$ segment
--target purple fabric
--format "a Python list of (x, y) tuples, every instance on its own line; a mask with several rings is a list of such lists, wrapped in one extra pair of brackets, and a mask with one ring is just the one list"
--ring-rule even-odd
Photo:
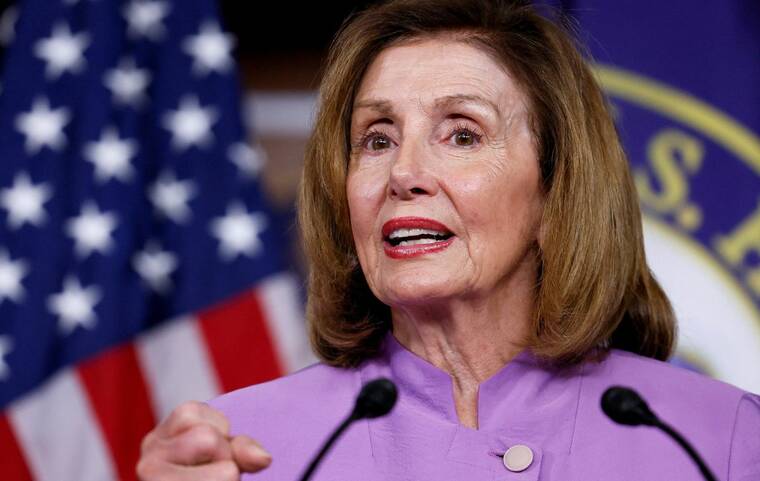
[[(381, 375), (391, 378), (399, 387), (399, 400), (392, 414), (382, 419), (356, 422), (343, 436), (315, 474), (314, 480), (348, 481), (435, 480), (613, 481), (620, 480), (702, 480), (698, 470), (674, 442), (654, 429), (622, 427), (610, 422), (599, 409), (600, 396), (609, 385), (620, 384), (636, 388), (648, 401), (653, 410), (691, 440), (721, 481), (760, 481), (760, 399), (739, 389), (663, 363), (616, 350), (603, 361), (561, 371), (545, 368), (525, 351), (479, 387), (479, 430), (462, 427), (457, 421), (449, 375), (408, 351), (389, 334), (382, 355), (351, 371), (317, 364), (285, 378), (230, 393), (209, 402), (228, 416), (234, 434), (246, 434), (260, 441), (273, 454), (273, 463), (267, 471), (243, 479), (290, 481), (298, 477), (327, 436), (350, 411), (361, 384)], [(534, 453), (533, 463), (523, 472), (507, 471), (500, 456), (515, 444), (527, 445)]]

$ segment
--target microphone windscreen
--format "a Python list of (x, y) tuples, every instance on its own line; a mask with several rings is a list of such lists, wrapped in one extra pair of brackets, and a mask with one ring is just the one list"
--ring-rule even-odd
[(396, 402), (397, 398), (397, 390), (395, 384), (387, 378), (379, 378), (369, 382), (363, 386), (357, 400), (352, 415), (353, 419), (371, 418), (375, 418), (386, 415), (392, 409)]
[(648, 425), (653, 425), (657, 420), (657, 418), (637, 392), (629, 388), (618, 386), (614, 386), (607, 389), (604, 393), (601, 399), (601, 407), (604, 413), (611, 419), (617, 423), (627, 425), (634, 426), (643, 424)]

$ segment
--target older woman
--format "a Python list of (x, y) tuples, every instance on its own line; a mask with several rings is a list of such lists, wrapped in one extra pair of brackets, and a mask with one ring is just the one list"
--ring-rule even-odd
[(599, 409), (599, 397), (610, 384), (632, 385), (646, 396), (655, 410), (692, 440), (721, 480), (760, 480), (760, 398), (665, 364), (674, 340), (674, 322), (669, 303), (647, 267), (644, 256), (639, 211), (627, 164), (601, 91), (568, 34), (524, 2), (465, 0), (398, 0), (371, 8), (347, 22), (334, 44), (321, 90), (321, 106), (306, 160), (300, 207), (302, 228), (311, 267), (308, 310), (313, 346), (324, 362), (283, 379), (231, 393), (210, 403), (182, 405), (147, 437), (138, 471), (143, 480), (233, 480), (243, 472), (262, 471), (252, 479), (295, 480), (330, 430), (348, 413), (361, 383), (378, 376), (390, 377), (399, 387), (399, 403), (388, 417), (353, 426), (318, 472), (317, 478), (335, 480), (697, 480), (700, 472), (672, 441), (657, 431), (616, 426)]

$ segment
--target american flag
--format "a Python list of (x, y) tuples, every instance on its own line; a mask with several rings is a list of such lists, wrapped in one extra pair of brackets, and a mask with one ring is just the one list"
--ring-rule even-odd
[(302, 316), (294, 281), (283, 269), (282, 238), (262, 196), (258, 178), (263, 156), (245, 141), (233, 56), (234, 39), (222, 29), (213, 0), (27, 0), (7, 10), (0, 24), (0, 36), (6, 45), (0, 96), (0, 434), (0, 480), (96, 481), (133, 478), (141, 437), (183, 400), (209, 399), (225, 391), (278, 376), (308, 362), (302, 331)]

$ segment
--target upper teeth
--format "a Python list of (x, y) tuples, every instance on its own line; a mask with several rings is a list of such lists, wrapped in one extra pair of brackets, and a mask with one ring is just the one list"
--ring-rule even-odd
[(447, 233), (439, 231), (426, 229), (419, 229), (416, 228), (412, 229), (397, 229), (391, 232), (388, 239), (394, 239), (408, 237), (423, 235), (444, 235)]

